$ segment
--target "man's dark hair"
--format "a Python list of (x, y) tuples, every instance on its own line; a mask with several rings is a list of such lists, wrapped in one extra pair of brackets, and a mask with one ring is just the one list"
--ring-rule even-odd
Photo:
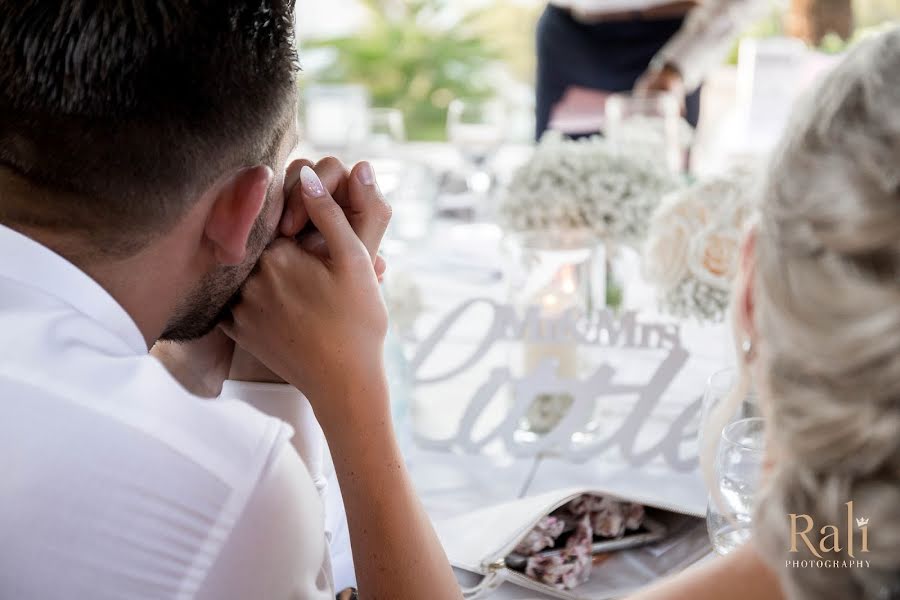
[(293, 30), (293, 0), (0, 0), (0, 174), (28, 192), (20, 195), (0, 186), (0, 222), (90, 234), (93, 245), (113, 254), (128, 255), (165, 230), (186, 212), (193, 198), (228, 170), (271, 161), (293, 106), (296, 64)]

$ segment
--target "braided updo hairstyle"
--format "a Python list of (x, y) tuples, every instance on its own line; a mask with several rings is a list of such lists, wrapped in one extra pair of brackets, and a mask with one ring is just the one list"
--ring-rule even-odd
[[(770, 165), (760, 198), (753, 281), (754, 317), (759, 338), (758, 377), (766, 396), (773, 464), (756, 509), (755, 544), (779, 577), (790, 600), (900, 599), (900, 28), (861, 44), (800, 104)], [(842, 550), (824, 555), (827, 560), (868, 560), (868, 568), (789, 567), (785, 561), (817, 559), (801, 542), (797, 553), (791, 553), (790, 513), (810, 515), (815, 525), (808, 537), (816, 545), (821, 537), (819, 528), (829, 523), (839, 527)], [(856, 558), (848, 557), (846, 502), (853, 500), (855, 516), (869, 519), (868, 553), (860, 553), (860, 532), (856, 527)]]

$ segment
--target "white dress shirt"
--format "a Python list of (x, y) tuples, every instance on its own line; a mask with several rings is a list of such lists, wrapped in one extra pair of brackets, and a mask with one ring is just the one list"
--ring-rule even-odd
[[(292, 427), (236, 399), (205, 400), (188, 394), (147, 351), (143, 337), (129, 315), (102, 287), (68, 261), (26, 237), (0, 225), (0, 598), (15, 600), (179, 598), (240, 599), (334, 599), (324, 528), (323, 507), (315, 484), (291, 442)], [(263, 402), (284, 393), (284, 387), (243, 389)], [(231, 383), (226, 391), (238, 395), (243, 388)], [(307, 458), (314, 461), (316, 450), (312, 444)]]
[[(722, 62), (735, 41), (745, 28), (764, 15), (766, 10), (771, 6), (771, 0), (706, 0), (698, 3), (697, 7), (690, 11), (681, 28), (656, 55), (654, 63), (669, 63), (678, 68), (687, 90), (692, 91), (698, 87), (710, 70)], [(673, 3), (675, 0), (552, 0), (553, 4), (584, 14), (618, 13), (628, 11), (638, 11)]]

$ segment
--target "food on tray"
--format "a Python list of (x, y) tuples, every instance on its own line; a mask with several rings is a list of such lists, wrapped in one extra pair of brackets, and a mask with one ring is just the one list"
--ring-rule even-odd
[(593, 533), (590, 514), (585, 513), (576, 524), (574, 532), (567, 540), (563, 551), (558, 554), (539, 554), (529, 557), (526, 564), (526, 575), (544, 583), (562, 589), (571, 589), (584, 582), (589, 578), (592, 564), (592, 553)]
[(542, 583), (561, 589), (571, 589), (583, 583), (590, 577), (592, 564), (600, 564), (610, 556), (610, 552), (656, 541), (665, 535), (665, 527), (647, 518), (642, 505), (594, 495), (585, 494), (576, 498), (541, 519), (517, 546), (507, 560), (507, 565)]
[(566, 525), (565, 521), (557, 517), (551, 516), (545, 516), (540, 521), (536, 527), (521, 541), (514, 551), (525, 556), (531, 556), (544, 549), (553, 546), (556, 540), (562, 533)]

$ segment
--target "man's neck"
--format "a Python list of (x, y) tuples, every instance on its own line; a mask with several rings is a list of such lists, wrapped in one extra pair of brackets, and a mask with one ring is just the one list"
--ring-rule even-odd
[(175, 308), (181, 283), (173, 275), (173, 266), (180, 263), (175, 257), (161, 257), (159, 250), (165, 244), (156, 244), (126, 258), (113, 258), (102, 256), (71, 237), (28, 227), (11, 225), (16, 230), (60, 255), (89, 276), (109, 293), (131, 317), (140, 331), (148, 349), (153, 346), (165, 328)]

